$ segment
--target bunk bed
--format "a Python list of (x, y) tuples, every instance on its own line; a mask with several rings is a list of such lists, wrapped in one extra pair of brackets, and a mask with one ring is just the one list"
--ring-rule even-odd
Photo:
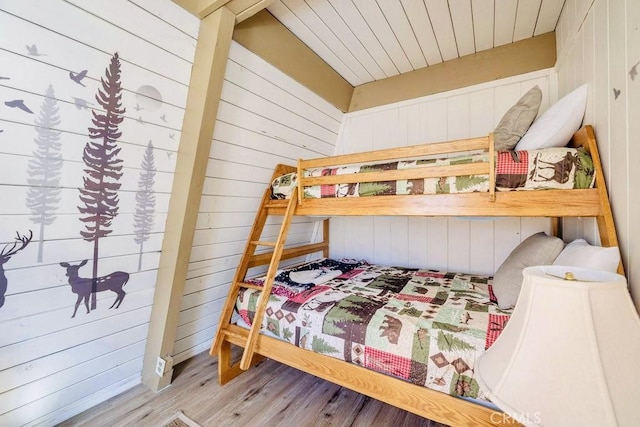
[[(264, 358), (272, 359), (435, 421), (453, 425), (494, 425), (496, 409), (428, 388), (405, 376), (382, 369), (382, 373), (342, 360), (302, 348), (284, 341), (276, 329), (276, 335), (268, 333), (272, 328), (268, 321), (252, 321), (263, 317), (269, 300), (285, 293), (275, 279), (282, 275), (278, 268), (280, 261), (317, 253), (329, 257), (328, 220), (324, 220), (323, 241), (294, 247), (284, 247), (292, 216), (374, 215), (500, 217), (551, 217), (553, 234), (561, 235), (561, 217), (596, 217), (602, 246), (618, 246), (617, 237), (594, 133), (591, 126), (586, 126), (575, 133), (568, 145), (570, 149), (589, 154), (594, 179), (588, 174), (586, 188), (563, 187), (514, 191), (500, 187), (501, 176), (496, 160), (502, 153), (495, 153), (492, 133), (484, 137), (300, 161), (297, 166), (277, 165), (272, 178), (273, 186), (267, 187), (220, 319), (219, 328), (210, 354), (218, 357), (219, 381), (224, 384)], [(437, 191), (438, 184), (452, 178), (483, 176), (481, 189), (471, 186), (470, 192)], [(282, 226), (276, 242), (260, 241), (265, 223), (269, 215), (283, 215)], [(450, 274), (444, 278), (448, 288), (463, 284), (468, 290), (488, 281), (474, 276)], [(269, 264), (266, 275), (259, 282), (246, 277), (249, 268)], [(445, 161), (443, 165), (432, 159), (458, 153), (473, 157), (473, 161)], [(390, 162), (419, 158), (425, 167), (390, 167)], [(413, 269), (410, 273), (412, 280), (419, 276), (430, 282), (441, 273)], [(231, 345), (244, 347), (242, 360), (232, 364)], [(310, 288), (299, 294), (306, 298), (322, 291), (339, 292), (326, 286), (321, 289)], [(230, 324), (234, 311), (238, 306), (246, 325)], [(375, 186), (381, 196), (357, 197), (359, 185), (368, 188), (360, 192), (368, 195)], [(483, 298), (491, 301), (490, 288), (481, 295), (472, 295), (472, 303)], [(552, 173), (566, 175), (566, 169), (545, 165)], [(426, 191), (430, 180), (435, 180), (436, 195)], [(510, 314), (494, 307), (488, 310), (504, 317)], [(389, 341), (398, 336), (389, 337), (388, 324), (381, 328)], [(357, 265), (359, 272), (376, 267)], [(258, 252), (258, 247), (271, 247), (270, 252)], [(508, 419), (500, 418), (500, 424), (508, 424)], [(362, 282), (353, 285), (360, 292)], [(577, 158), (579, 152), (571, 151), (573, 158)], [(617, 271), (624, 273), (621, 262)], [(415, 288), (419, 294), (429, 292)], [(362, 164), (378, 166), (361, 168)], [(567, 184), (563, 177), (559, 182)]]

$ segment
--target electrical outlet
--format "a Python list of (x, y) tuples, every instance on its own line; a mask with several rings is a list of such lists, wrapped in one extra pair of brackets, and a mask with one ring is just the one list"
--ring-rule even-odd
[(162, 377), (164, 374), (166, 365), (166, 361), (162, 357), (158, 357), (157, 360), (155, 371), (158, 376)]

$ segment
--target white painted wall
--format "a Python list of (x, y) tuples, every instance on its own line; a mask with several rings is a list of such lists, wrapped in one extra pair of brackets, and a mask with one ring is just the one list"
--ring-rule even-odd
[[(46, 1), (0, 1), (0, 199), (0, 251), (19, 232), (35, 231), (33, 241), (4, 264), (8, 285), (5, 304), (0, 311), (0, 425), (53, 425), (139, 383), (155, 282), (180, 133), (199, 21), (168, 0), (113, 0), (108, 2), (85, 0), (50, 0)], [(97, 308), (88, 314), (82, 306), (72, 320), (75, 298), (60, 262), (78, 263), (89, 258), (89, 264), (79, 270), (83, 278), (91, 275), (92, 244), (81, 239), (79, 188), (83, 187), (83, 152), (92, 118), (90, 108), (97, 108), (96, 92), (114, 51), (119, 53), (122, 65), (122, 102), (126, 110), (119, 146), (124, 168), (119, 193), (119, 213), (113, 220), (110, 235), (100, 240), (99, 276), (119, 270), (130, 273), (126, 296), (119, 309), (109, 309), (116, 295), (109, 291), (98, 294)], [(43, 104), (49, 85), (54, 89), (52, 94), (59, 121), (49, 133), (60, 145), (60, 150), (48, 155), (63, 158), (58, 179), (49, 182), (55, 196), (51, 203), (55, 220), (44, 228), (42, 260), (38, 261), (40, 226), (32, 221), (33, 209), (26, 202), (35, 177), (36, 121), (42, 122)], [(152, 192), (155, 196), (153, 229), (142, 248), (135, 240), (134, 218), (138, 205), (136, 199), (143, 156), (149, 140), (153, 142), (155, 170)], [(162, 100), (140, 96), (145, 85), (157, 88)], [(22, 99), (33, 114), (4, 103)], [(88, 70), (80, 85), (71, 79), (69, 72), (77, 73)]]
[[(362, 258), (375, 263), (409, 266), (420, 266), (449, 271), (469, 272), (479, 274), (493, 274), (515, 246), (528, 236), (539, 231), (550, 232), (548, 219), (541, 218), (506, 218), (493, 220), (456, 218), (360, 217), (344, 217), (331, 219), (331, 255)], [(339, 154), (473, 137), (486, 135), (495, 128), (504, 113), (531, 87), (538, 85), (544, 94), (540, 112), (548, 108), (555, 92), (553, 70), (549, 69), (403, 102), (353, 113), (345, 114), (342, 132), (338, 144)]]
[[(640, 66), (640, 3), (636, 0), (567, 0), (558, 24), (557, 35), (558, 60), (556, 65), (559, 97), (587, 82), (589, 89), (589, 95), (585, 121), (593, 124), (598, 141), (627, 276), (636, 307), (640, 309), (640, 228), (637, 221), (640, 216), (640, 193), (633, 189), (640, 178), (640, 171), (635, 165), (635, 160), (640, 154), (640, 147), (637, 136), (640, 132)], [(584, 237), (593, 243), (598, 243), (597, 229), (593, 220), (568, 222), (570, 232), (576, 237)]]
[[(220, 312), (242, 253), (262, 196), (277, 163), (295, 165), (298, 158), (315, 158), (333, 154), (343, 113), (234, 41), (231, 46), (205, 182), (174, 350), (174, 361), (179, 362), (209, 348), (217, 328)], [(314, 222), (307, 218), (296, 218), (289, 232), (288, 244), (309, 242), (312, 236)], [(279, 227), (277, 217), (268, 220), (263, 240), (275, 240)]]

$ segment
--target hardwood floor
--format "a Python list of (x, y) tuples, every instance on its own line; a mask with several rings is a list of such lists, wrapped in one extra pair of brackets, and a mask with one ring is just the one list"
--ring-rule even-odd
[(353, 426), (364, 427), (405, 426), (444, 427), (443, 425), (420, 417), (270, 360), (264, 362), (223, 386), (217, 384), (217, 359), (203, 353), (176, 366), (173, 384), (163, 391), (155, 393), (140, 385), (66, 421), (60, 426), (114, 426), (161, 427), (179, 410), (204, 427), (233, 426)]

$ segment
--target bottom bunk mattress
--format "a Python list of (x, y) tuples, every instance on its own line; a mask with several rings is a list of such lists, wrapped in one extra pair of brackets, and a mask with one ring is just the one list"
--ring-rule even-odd
[[(491, 277), (412, 268), (390, 267), (346, 260), (322, 259), (278, 273), (270, 296), (262, 325), (268, 333), (299, 347), (349, 362), (423, 386), (459, 397), (485, 399), (474, 376), (475, 360), (497, 339), (512, 313), (500, 309), (490, 296)], [(243, 321), (250, 325), (253, 321), (259, 291), (245, 288), (239, 295), (236, 308)], [(260, 284), (260, 279), (249, 282)]]

